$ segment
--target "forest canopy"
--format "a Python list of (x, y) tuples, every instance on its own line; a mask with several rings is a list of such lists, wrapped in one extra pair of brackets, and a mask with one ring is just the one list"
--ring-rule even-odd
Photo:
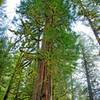
[[(100, 4), (98, 0), (40, 0), (21, 0), (19, 5), (16, 9), (16, 15), (14, 15), (13, 20), (9, 21), (10, 19), (7, 14), (5, 10), (7, 6), (1, 6), (0, 11), (1, 16), (0, 21), (0, 74), (1, 72), (0, 79), (0, 100), (100, 100), (100, 75), (99, 77), (100, 70), (98, 62), (100, 62), (100, 36), (99, 38), (100, 31), (99, 19), (100, 20), (99, 14), (100, 16), (99, 6)], [(88, 34), (80, 32), (74, 30), (73, 22), (77, 27), (77, 21), (82, 22), (83, 25), (90, 28), (92, 32)], [(92, 33), (95, 38), (89, 37)], [(8, 34), (13, 34), (11, 39)], [(2, 4), (6, 5), (7, 1)], [(9, 4), (12, 2), (8, 0)], [(0, 6), (2, 1), (0, 0)]]

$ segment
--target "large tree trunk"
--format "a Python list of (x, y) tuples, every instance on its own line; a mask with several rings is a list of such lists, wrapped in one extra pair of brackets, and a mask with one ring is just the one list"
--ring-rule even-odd
[[(51, 40), (47, 39), (48, 30), (52, 25), (52, 18), (50, 14), (51, 13), (47, 13), (50, 15), (46, 15), (46, 19), (45, 24), (43, 37), (42, 42), (42, 46), (41, 51), (44, 53), (42, 58), (38, 59), (38, 78), (37, 82), (36, 86), (37, 84), (35, 91), (35, 95), (33, 95), (32, 100), (50, 100), (51, 96), (51, 80), (50, 69), (48, 69), (48, 59), (46, 59), (46, 58), (44, 54), (49, 52), (53, 51), (52, 50), (52, 44)], [(50, 65), (49, 67), (51, 67)]]
[(46, 62), (44, 60), (40, 60), (42, 61), (39, 61), (39, 71), (38, 76), (39, 74), (38, 78), (36, 90), (35, 99), (33, 97), (33, 100), (50, 100), (51, 92), (51, 78), (49, 74), (48, 75), (48, 70)]
[[(51, 77), (50, 72), (48, 68), (48, 60), (44, 58), (40, 59), (38, 61), (38, 66), (39, 70), (38, 73), (38, 77), (37, 84), (35, 92), (35, 96), (33, 96), (32, 100), (50, 100), (51, 96)], [(49, 51), (51, 47), (51, 45), (48, 41), (47, 43), (45, 42), (46, 43), (43, 42), (42, 48), (44, 52), (45, 54), (45, 52), (49, 52)]]

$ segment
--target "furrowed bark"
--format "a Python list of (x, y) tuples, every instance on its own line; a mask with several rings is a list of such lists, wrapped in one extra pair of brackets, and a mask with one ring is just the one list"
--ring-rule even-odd
[[(48, 61), (45, 57), (38, 60), (38, 69), (39, 69), (38, 73), (38, 77), (37, 84), (35, 92), (35, 96), (32, 97), (32, 100), (50, 100), (51, 96), (51, 77), (50, 73), (48, 69)], [(46, 16), (46, 20), (44, 30), (44, 34), (42, 42), (42, 46), (41, 51), (43, 51), (45, 53), (51, 51), (52, 45), (51, 41), (46, 39), (46, 37), (49, 27), (51, 27), (51, 23), (52, 19), (51, 16)]]

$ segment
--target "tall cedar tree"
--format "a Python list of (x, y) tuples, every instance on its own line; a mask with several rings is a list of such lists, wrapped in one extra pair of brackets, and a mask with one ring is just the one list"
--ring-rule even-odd
[[(31, 0), (29, 1), (25, 0), (27, 1), (22, 2), (22, 6), (20, 6), (20, 10), (18, 12), (22, 14), (22, 17), (26, 18), (20, 21), (23, 23), (25, 22), (25, 23), (23, 27), (23, 33), (19, 32), (17, 32), (18, 34), (20, 33), (25, 35), (25, 37), (35, 36), (33, 35), (39, 31), (39, 33), (42, 29), (42, 34), (38, 37), (41, 39), (37, 39), (37, 36), (36, 34), (34, 40), (39, 43), (36, 44), (36, 45), (40, 43), (41, 44), (37, 47), (39, 48), (37, 51), (38, 57), (38, 77), (36, 85), (35, 93), (33, 93), (32, 100), (50, 100), (52, 96), (52, 88), (51, 83), (52, 77), (55, 75), (52, 75), (53, 67), (59, 66), (63, 68), (63, 66), (67, 67), (64, 69), (68, 70), (68, 74), (72, 72), (73, 64), (77, 56), (75, 45), (76, 39), (75, 35), (70, 30), (70, 23), (71, 19), (70, 10), (70, 1), (56, 0), (50, 0), (52, 1), (44, 0), (45, 1), (37, 0)], [(32, 25), (28, 28), (27, 23)], [(32, 30), (30, 33), (30, 29)], [(25, 31), (24, 30), (27, 30), (27, 32)], [(29, 40), (26, 40), (26, 41), (27, 42)], [(31, 39), (30, 43), (32, 41)], [(26, 38), (28, 39), (30, 38)], [(66, 66), (70, 66), (68, 67)]]

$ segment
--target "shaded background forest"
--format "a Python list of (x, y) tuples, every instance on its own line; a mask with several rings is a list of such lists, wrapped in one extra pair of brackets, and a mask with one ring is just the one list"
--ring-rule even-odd
[[(7, 9), (7, 3), (12, 1), (8, 0), (6, 1), (0, 0), (0, 75), (0, 100), (100, 100), (100, 1), (98, 0), (21, 0), (19, 5), (16, 7), (16, 14), (8, 14)], [(77, 30), (77, 22), (81, 22), (85, 27), (83, 32)], [(87, 35), (88, 26), (90, 30)]]

